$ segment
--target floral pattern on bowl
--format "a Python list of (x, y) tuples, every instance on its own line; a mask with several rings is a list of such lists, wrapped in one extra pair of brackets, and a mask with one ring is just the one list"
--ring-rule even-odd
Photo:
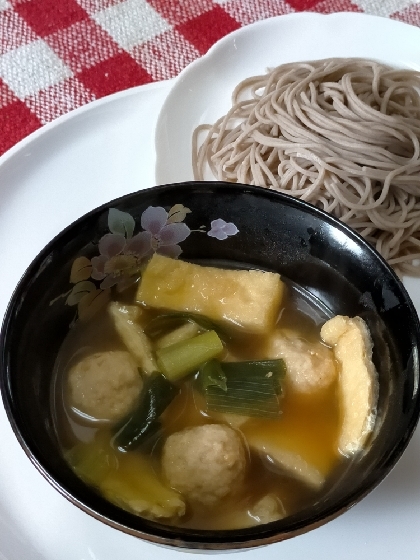
[(202, 233), (219, 240), (224, 240), (231, 236), (236, 235), (239, 231), (235, 224), (219, 218), (212, 221), (210, 229), (202, 226), (197, 230), (191, 230), (184, 221), (191, 210), (181, 204), (176, 204), (167, 211), (162, 207), (149, 206), (141, 215), (140, 224), (142, 229), (135, 234), (136, 222), (130, 214), (111, 207), (108, 213), (108, 226), (109, 232), (102, 236), (98, 243), (99, 254), (90, 259), (84, 256), (75, 259), (71, 268), (70, 281), (73, 287), (65, 296), (67, 305), (77, 306), (78, 317), (82, 320), (87, 320), (110, 300), (112, 287), (121, 292), (137, 282), (141, 276), (142, 269), (153, 254), (158, 253), (173, 258), (178, 258), (182, 252), (180, 245), (192, 232)]

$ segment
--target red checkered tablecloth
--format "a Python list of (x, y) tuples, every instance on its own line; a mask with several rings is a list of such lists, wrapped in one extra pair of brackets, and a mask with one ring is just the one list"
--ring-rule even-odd
[(30, 133), (63, 114), (91, 101), (130, 87), (175, 77), (184, 67), (207, 51), (211, 45), (228, 33), (240, 27), (271, 16), (301, 11), (312, 11), (321, 13), (344, 12), (363, 12), (392, 18), (420, 27), (420, 3), (406, 0), (142, 0), (0, 0), (0, 155)]

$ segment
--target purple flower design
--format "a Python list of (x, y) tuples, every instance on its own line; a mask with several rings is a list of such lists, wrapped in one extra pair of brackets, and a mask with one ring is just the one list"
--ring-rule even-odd
[(151, 253), (151, 236), (149, 232), (141, 232), (127, 240), (125, 236), (119, 233), (112, 233), (104, 235), (99, 242), (99, 256), (91, 258), (92, 271), (91, 276), (94, 280), (102, 281), (99, 288), (106, 289), (118, 284), (121, 289), (126, 287), (137, 280), (140, 266), (142, 260)]
[(169, 214), (164, 208), (151, 206), (144, 211), (141, 218), (141, 225), (146, 232), (150, 234), (151, 238), (151, 247), (153, 251), (169, 257), (176, 258), (181, 254), (182, 250), (178, 244), (185, 240), (189, 236), (191, 232), (190, 228), (183, 222), (174, 223), (169, 221)]
[[(181, 204), (176, 204), (167, 211), (163, 208), (150, 206), (141, 215), (141, 231), (134, 235), (136, 223), (132, 215), (112, 207), (108, 213), (108, 224), (109, 232), (99, 240), (98, 247), (99, 254), (89, 260), (85, 257), (79, 257), (75, 262), (76, 266), (71, 271), (70, 282), (74, 285), (66, 300), (69, 305), (79, 305), (79, 315), (81, 311), (80, 304), (85, 302), (82, 313), (86, 314), (87, 309), (98, 301), (97, 297), (91, 298), (92, 293), (107, 292), (106, 297), (99, 300), (104, 304), (109, 296), (109, 289), (115, 286), (118, 291), (122, 291), (140, 279), (141, 268), (154, 252), (176, 259), (182, 252), (180, 245), (191, 233), (190, 228), (183, 222), (186, 216), (192, 211)], [(206, 234), (221, 241), (239, 232), (234, 223), (228, 223), (221, 218), (211, 221), (211, 229)], [(192, 231), (205, 233), (204, 225), (197, 230)], [(90, 298), (86, 304), (86, 297)], [(97, 282), (91, 282), (89, 278)]]
[[(141, 215), (141, 225), (144, 230), (131, 237), (132, 231), (128, 233), (125, 227), (125, 234), (115, 230), (101, 238), (98, 245), (99, 255), (91, 259), (92, 270), (91, 278), (100, 282), (100, 289), (106, 289), (116, 285), (121, 290), (138, 280), (141, 263), (155, 251), (169, 257), (176, 258), (181, 254), (182, 250), (178, 244), (186, 239), (191, 232), (188, 226), (183, 223), (171, 223), (171, 217), (163, 207), (148, 207)], [(129, 223), (131, 216), (120, 212), (117, 216), (122, 222)]]
[(207, 232), (207, 236), (213, 237), (219, 240), (223, 240), (227, 239), (227, 237), (231, 236), (236, 235), (239, 231), (235, 224), (231, 222), (227, 222), (220, 218), (211, 222), (211, 230)]

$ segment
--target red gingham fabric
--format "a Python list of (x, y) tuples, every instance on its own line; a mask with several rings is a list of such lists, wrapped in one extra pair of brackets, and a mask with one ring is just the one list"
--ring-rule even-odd
[(63, 114), (91, 101), (130, 87), (175, 77), (184, 67), (207, 51), (209, 47), (229, 32), (267, 17), (301, 11), (327, 13), (347, 11), (368, 13), (392, 18), (420, 27), (420, 3), (406, 0), (150, 0), (0, 0), (0, 155), (30, 133)]

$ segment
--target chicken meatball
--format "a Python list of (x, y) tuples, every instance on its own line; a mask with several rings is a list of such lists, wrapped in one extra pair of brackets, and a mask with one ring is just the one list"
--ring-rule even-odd
[(295, 390), (304, 393), (309, 393), (324, 389), (333, 383), (337, 376), (337, 372), (334, 360), (334, 356), (332, 350), (319, 342), (313, 342), (311, 343), (297, 337), (290, 336), (289, 334), (278, 331), (271, 336), (268, 341), (266, 352), (267, 357), (271, 359), (283, 358), (286, 364), (287, 370), (287, 378)]
[(68, 381), (70, 400), (70, 405), (84, 414), (99, 420), (117, 421), (123, 418), (133, 407), (141, 391), (143, 383), (136, 364), (129, 353), (125, 351), (108, 351), (95, 353), (85, 357), (71, 367), (68, 376)]
[(239, 489), (243, 481), (246, 469), (246, 452), (241, 437), (229, 426), (218, 424), (208, 424), (185, 429), (168, 437), (163, 448), (163, 471), (170, 485), (188, 499), (206, 505), (211, 505), (228, 495), (233, 493)]

